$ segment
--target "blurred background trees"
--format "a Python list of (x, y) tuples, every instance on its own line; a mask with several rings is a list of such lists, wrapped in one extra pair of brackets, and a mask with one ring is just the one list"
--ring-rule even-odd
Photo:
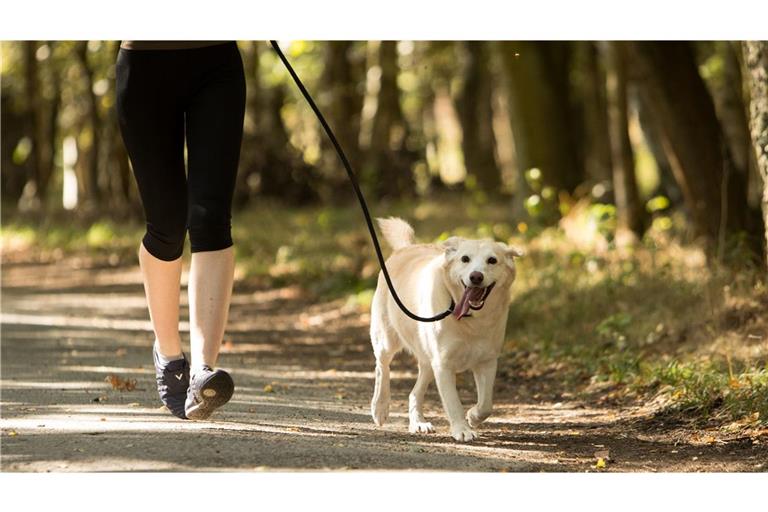
[[(556, 224), (575, 211), (587, 211), (607, 227), (607, 241), (630, 245), (642, 241), (649, 229), (671, 232), (686, 241), (701, 241), (710, 256), (725, 260), (737, 252), (764, 263), (768, 212), (768, 144), (767, 53), (765, 42), (563, 42), (296, 41), (282, 45), (335, 131), (372, 202), (453, 193), (477, 202), (504, 201), (509, 205), (509, 221), (524, 234)], [(142, 220), (141, 207), (115, 117), (114, 63), (120, 44), (115, 41), (26, 41), (2, 43), (2, 213), (5, 218), (61, 215), (89, 221), (102, 217)], [(247, 112), (235, 203), (241, 210), (267, 196), (294, 206), (353, 200), (338, 158), (276, 57), (264, 42), (239, 42), (248, 83)]]

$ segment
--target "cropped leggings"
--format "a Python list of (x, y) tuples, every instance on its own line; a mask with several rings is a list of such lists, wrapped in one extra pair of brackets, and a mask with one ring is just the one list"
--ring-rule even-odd
[[(117, 111), (120, 128), (140, 194), (146, 219), (146, 232), (142, 242), (149, 253), (162, 260), (170, 261), (181, 257), (188, 229), (192, 252), (220, 250), (232, 246), (231, 229), (231, 208), (241, 147), (245, 101), (245, 81), (241, 57), (235, 42), (193, 49), (171, 50), (120, 50), (116, 62)], [(187, 168), (185, 173), (185, 138), (187, 153)]]

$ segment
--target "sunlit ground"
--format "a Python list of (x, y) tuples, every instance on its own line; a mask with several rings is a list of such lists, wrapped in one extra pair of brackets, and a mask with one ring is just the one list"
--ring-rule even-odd
[[(520, 260), (493, 413), (477, 444), (466, 446), (451, 442), (435, 389), (430, 389), (428, 414), (438, 429), (436, 436), (414, 437), (407, 433), (407, 395), (415, 377), (412, 361), (403, 356), (394, 363), (392, 419), (385, 428), (375, 428), (368, 414), (373, 364), (367, 337), (369, 303), (377, 268), (356, 207), (282, 210), (270, 205), (237, 215), (234, 221), (238, 278), (220, 364), (234, 373), (238, 392), (214, 422), (192, 423), (173, 419), (157, 402), (150, 349), (151, 335), (135, 253), (142, 228), (101, 223), (97, 229), (114, 232), (115, 237), (89, 235), (89, 229), (32, 228), (11, 223), (3, 228), (2, 309), (2, 469), (28, 471), (377, 468), (530, 471), (594, 471), (594, 452), (604, 446), (616, 453), (608, 470), (759, 470), (765, 434), (768, 338), (764, 313), (768, 307), (764, 280), (747, 266), (708, 266), (700, 249), (680, 242), (678, 227), (654, 230), (634, 248), (617, 250), (592, 212), (569, 216), (559, 230), (512, 222), (505, 203), (446, 199), (422, 202), (415, 208), (403, 203), (376, 205), (375, 214), (399, 215), (413, 222), (419, 240), (430, 241), (451, 234), (492, 237), (521, 246), (528, 254)], [(471, 378), (460, 379), (464, 405), (473, 402)], [(135, 389), (113, 389), (109, 377), (135, 381)], [(182, 294), (182, 331), (187, 330), (186, 293)]]

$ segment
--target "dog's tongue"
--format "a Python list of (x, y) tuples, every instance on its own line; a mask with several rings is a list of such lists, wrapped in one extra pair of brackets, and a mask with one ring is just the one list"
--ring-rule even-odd
[(471, 287), (467, 287), (455, 308), (453, 313), (456, 319), (458, 320), (467, 315), (470, 309), (470, 301), (476, 302), (482, 298), (484, 292), (484, 288)]

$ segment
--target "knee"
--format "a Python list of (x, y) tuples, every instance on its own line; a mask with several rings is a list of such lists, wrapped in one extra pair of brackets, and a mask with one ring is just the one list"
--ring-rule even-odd
[(212, 204), (192, 204), (189, 221), (189, 232), (192, 252), (212, 251), (224, 249), (233, 245), (231, 234), (231, 216), (228, 208)]
[(168, 216), (160, 221), (148, 220), (146, 233), (143, 239), (144, 246), (151, 255), (159, 259), (166, 261), (172, 261), (177, 259), (182, 256), (186, 234), (186, 218), (185, 211)]

